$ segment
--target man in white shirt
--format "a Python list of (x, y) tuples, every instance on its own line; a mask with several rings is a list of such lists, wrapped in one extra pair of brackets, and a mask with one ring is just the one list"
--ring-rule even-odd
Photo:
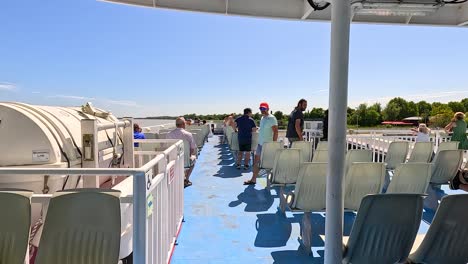
[(184, 186), (186, 187), (192, 185), (192, 182), (189, 181), (189, 178), (194, 166), (195, 159), (197, 151), (197, 146), (194, 139), (192, 134), (189, 132), (185, 130), (186, 120), (182, 117), (180, 117), (176, 119), (176, 128), (167, 134), (166, 138), (169, 139), (180, 139), (188, 142), (190, 147), (190, 150), (184, 150), (186, 151), (190, 151), (191, 158), (192, 164), (191, 164), (189, 169), (185, 171), (185, 177)]

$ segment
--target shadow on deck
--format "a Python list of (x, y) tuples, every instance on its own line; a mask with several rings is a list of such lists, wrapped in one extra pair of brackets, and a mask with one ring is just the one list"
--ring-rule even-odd
[[(193, 185), (185, 190), (185, 221), (171, 263), (286, 263), (290, 264), (301, 263), (324, 263), (324, 241), (319, 237), (325, 233), (325, 213), (313, 213), (311, 218), (312, 226), (312, 255), (308, 255), (302, 248), (299, 238), (303, 214), (287, 212), (283, 214), (278, 212), (277, 208), (279, 201), (275, 188), (270, 191), (265, 189), (265, 178), (259, 178), (256, 186), (244, 186), (243, 181), (251, 177), (251, 170), (239, 170), (235, 168), (235, 161), (226, 145), (219, 144), (219, 137), (215, 136), (204, 147), (191, 177)], [(427, 232), (428, 225), (432, 220), (438, 200), (449, 191), (433, 186), (426, 201), (425, 211), (423, 216), (425, 224), (421, 225), (420, 232)], [(349, 235), (356, 215), (351, 212), (345, 212), (344, 231), (345, 235)]]

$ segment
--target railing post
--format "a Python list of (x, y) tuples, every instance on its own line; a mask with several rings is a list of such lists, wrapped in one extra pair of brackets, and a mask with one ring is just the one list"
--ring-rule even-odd
[(125, 121), (129, 121), (131, 123), (123, 128), (123, 135), (124, 161), (124, 166), (128, 168), (134, 168), (135, 166), (134, 152), (133, 125), (133, 119), (131, 118), (126, 118)]
[[(98, 137), (98, 128), (96, 119), (82, 119), (81, 122), (82, 148), (82, 168), (99, 168), (99, 160)], [(89, 176), (83, 178), (83, 186), (86, 188), (99, 188), (99, 176)]]
[(146, 192), (145, 179), (146, 175), (143, 171), (133, 175), (133, 263), (138, 264), (142, 264), (146, 263)]

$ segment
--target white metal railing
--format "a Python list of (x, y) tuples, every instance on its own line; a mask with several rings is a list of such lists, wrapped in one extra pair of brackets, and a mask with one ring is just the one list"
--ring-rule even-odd
[(145, 132), (149, 132), (156, 133), (160, 131), (160, 130), (167, 129), (173, 129), (175, 126), (175, 122), (171, 122), (173, 123), (168, 123), (157, 125), (148, 126), (142, 127), (144, 133)]
[[(415, 142), (417, 136), (409, 135), (409, 130), (361, 130), (357, 131), (352, 131), (346, 135), (347, 143), (347, 149), (370, 149), (373, 153), (373, 161), (378, 162), (383, 162), (385, 158), (390, 143), (396, 141), (404, 141)], [(434, 145), (434, 150), (437, 150), (440, 143), (450, 141), (450, 137), (444, 133), (442, 133), (438, 130), (431, 132), (430, 140)], [(313, 142), (316, 147), (321, 138), (321, 136), (312, 129), (305, 129), (305, 140)], [(410, 144), (410, 151), (408, 155), (410, 155), (414, 144)]]
[[(141, 167), (125, 169), (121, 168), (6, 168), (0, 168), (0, 175), (16, 175), (20, 177), (26, 175), (80, 175), (85, 177), (110, 176), (120, 176), (124, 175), (133, 176), (133, 195), (120, 198), (122, 203), (133, 203), (133, 263), (149, 263), (160, 264), (168, 262), (172, 248), (175, 244), (175, 239), (183, 217), (183, 181), (184, 177), (183, 162), (183, 142), (175, 140), (170, 147), (158, 154), (152, 152), (153, 158)], [(33, 195), (32, 203), (48, 203), (51, 195)]]

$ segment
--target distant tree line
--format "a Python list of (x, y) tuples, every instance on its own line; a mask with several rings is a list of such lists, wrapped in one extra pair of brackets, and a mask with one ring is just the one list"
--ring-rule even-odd
[[(361, 104), (356, 108), (352, 108), (348, 107), (347, 112), (347, 121), (348, 125), (357, 125), (367, 127), (379, 125), (384, 121), (400, 121), (408, 117), (421, 117), (424, 123), (428, 123), (433, 127), (443, 127), (449, 123), (455, 112), (463, 112), (468, 114), (468, 98), (465, 98), (460, 101), (453, 101), (446, 103), (435, 102), (431, 103), (424, 101), (415, 102), (406, 100), (400, 97), (397, 97), (390, 100), (383, 109), (381, 103), (376, 103), (369, 106), (365, 103)], [(237, 116), (242, 115), (239, 113), (199, 115), (193, 113), (184, 115), (185, 119), (193, 119), (197, 118), (201, 120), (222, 120), (227, 116), (232, 115)], [(304, 112), (304, 118), (311, 120), (324, 118), (326, 109), (321, 108), (313, 108)], [(277, 118), (280, 127), (283, 127), (287, 124), (289, 113), (285, 114), (281, 111), (277, 111), (272, 114)], [(149, 119), (174, 119), (177, 117), (169, 116), (160, 116), (156, 117), (146, 117)], [(258, 122), (261, 118), (261, 113), (255, 113), (252, 117)]]

